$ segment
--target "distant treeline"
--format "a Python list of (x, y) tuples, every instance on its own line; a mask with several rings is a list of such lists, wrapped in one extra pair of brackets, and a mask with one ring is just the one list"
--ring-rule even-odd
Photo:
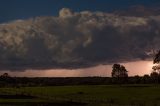
[(120, 78), (102, 77), (76, 77), (58, 78), (47, 78), (42, 77), (40, 78), (36, 78), (18, 77), (5, 77), (1, 76), (0, 79), (0, 87), (15, 87), (32, 86), (56, 86), (73, 85), (102, 85), (119, 84), (153, 84), (157, 83), (156, 84), (160, 83), (160, 77), (154, 78), (156, 77), (151, 77), (146, 75), (142, 77), (138, 76), (124, 78)]

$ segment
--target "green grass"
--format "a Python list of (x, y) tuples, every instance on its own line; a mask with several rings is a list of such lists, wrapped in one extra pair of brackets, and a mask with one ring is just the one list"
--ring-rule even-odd
[(107, 104), (116, 105), (126, 105), (145, 106), (158, 106), (159, 103), (160, 105), (160, 86), (148, 85), (134, 85), (136, 86), (130, 85), (125, 86), (111, 85), (96, 85), (92, 86), (64, 86), (44, 87), (35, 87), (15, 88), (0, 88), (0, 92), (2, 93), (15, 94), (21, 94), (30, 95), (38, 97), (38, 98), (30, 100), (22, 100), (16, 99), (12, 100), (0, 99), (0, 103), (7, 102), (78, 102), (87, 103), (91, 105), (91, 106), (95, 106), (93, 104), (100, 106), (106, 106)]

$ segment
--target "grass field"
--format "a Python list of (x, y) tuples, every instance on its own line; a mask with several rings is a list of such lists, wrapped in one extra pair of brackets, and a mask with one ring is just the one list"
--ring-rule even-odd
[[(7, 104), (29, 103), (34, 104), (51, 104), (51, 106), (74, 106), (78, 105), (97, 106), (147, 106), (159, 106), (160, 104), (160, 86), (150, 85), (100, 85), (90, 85), (86, 86), (64, 86), (44, 87), (37, 87), (7, 88), (0, 88), (0, 94), (3, 95), (24, 95), (32, 98), (30, 98), (20, 99), (22, 98), (17, 99), (13, 98), (4, 98), (0, 96), (0, 103), (2, 104), (6, 104), (6, 106), (8, 106)], [(43, 105), (40, 105), (40, 106), (44, 106)], [(48, 105), (44, 105), (45, 106), (47, 106)]]

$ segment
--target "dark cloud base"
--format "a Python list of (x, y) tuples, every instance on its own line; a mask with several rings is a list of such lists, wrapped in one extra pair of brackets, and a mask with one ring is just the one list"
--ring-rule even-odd
[(150, 58), (149, 53), (150, 55), (152, 49), (159, 49), (160, 45), (160, 16), (156, 14), (156, 16), (152, 15), (147, 16), (126, 16), (114, 14), (109, 13), (97, 12), (84, 11), (77, 13), (65, 8), (59, 12), (59, 17), (38, 17), (26, 20), (19, 20), (4, 24), (0, 24), (0, 70), (15, 70), (38, 69), (63, 68), (69, 69), (90, 67), (101, 64), (108, 64), (116, 62), (128, 61), (132, 61), (136, 59), (143, 60)]

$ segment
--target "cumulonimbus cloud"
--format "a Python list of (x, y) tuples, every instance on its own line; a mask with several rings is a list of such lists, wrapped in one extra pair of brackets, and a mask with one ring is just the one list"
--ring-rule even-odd
[(110, 13), (85, 11), (79, 12), (74, 12), (67, 8), (63, 8), (59, 13), (59, 16), (55, 17), (37, 17), (26, 20), (19, 20), (0, 25), (0, 69), (15, 69), (42, 68), (79, 68), (88, 67), (96, 65), (101, 64), (125, 61), (131, 61), (137, 59), (147, 59), (150, 57), (145, 53), (153, 49), (157, 49), (160, 45), (160, 15), (146, 17), (126, 16), (118, 15)]

